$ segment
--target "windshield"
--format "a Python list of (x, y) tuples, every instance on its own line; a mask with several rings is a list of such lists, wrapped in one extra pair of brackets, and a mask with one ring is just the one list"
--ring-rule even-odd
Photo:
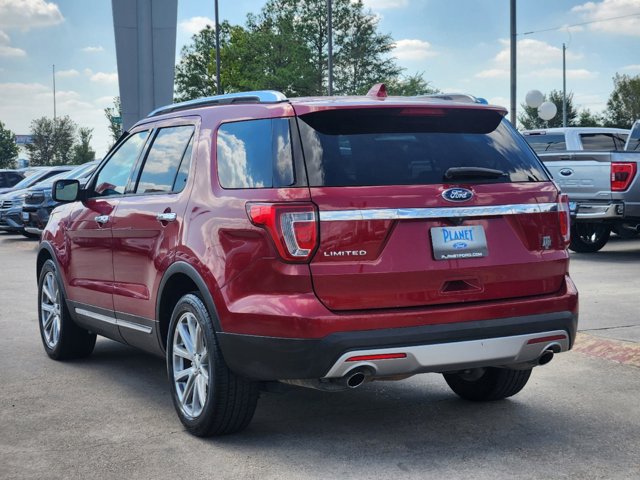
[(38, 186), (51, 188), (54, 182), (58, 180), (65, 179), (81, 179), (90, 175), (97, 166), (97, 162), (92, 162), (90, 163), (84, 164), (70, 171), (66, 171), (52, 177), (51, 177), (45, 181), (41, 182)]
[(49, 170), (43, 170), (35, 173), (25, 178), (12, 187), (13, 190), (17, 190), (27, 188), (39, 182), (41, 178), (45, 177)]
[(459, 167), (468, 172), (490, 169), (503, 175), (478, 175), (471, 183), (548, 181), (548, 177), (536, 156), (530, 150), (522, 138), (499, 113), (489, 110), (470, 110), (432, 111), (380, 109), (360, 110), (336, 110), (312, 113), (300, 117), (300, 130), (310, 186), (363, 186), (437, 184), (446, 182), (445, 173)]

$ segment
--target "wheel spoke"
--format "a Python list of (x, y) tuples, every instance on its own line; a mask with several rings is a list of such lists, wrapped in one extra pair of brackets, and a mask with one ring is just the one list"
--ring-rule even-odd
[(55, 315), (51, 312), (49, 314), (48, 312), (47, 318), (44, 320), (43, 325), (44, 329), (47, 330), (51, 327), (52, 321), (53, 320)]
[(190, 333), (190, 329), (185, 324), (181, 322), (178, 326), (178, 332), (182, 341), (186, 349), (192, 357), (194, 353), (194, 347), (192, 337)]
[(189, 398), (193, 398), (193, 393), (195, 380), (195, 376), (192, 372), (188, 378), (185, 387), (183, 395), (182, 402), (185, 407), (189, 402)]
[(202, 330), (199, 325), (200, 324), (196, 323), (195, 330), (195, 345), (194, 345), (196, 354), (197, 353), (201, 353), (204, 347), (203, 343)]
[(197, 390), (200, 408), (204, 407), (206, 401), (207, 387), (207, 382), (203, 375), (199, 375), (196, 381)]
[(55, 300), (47, 285), (44, 285), (43, 283), (42, 290), (43, 292), (46, 296), (50, 303), (54, 303), (55, 301)]
[(193, 355), (189, 352), (181, 347), (177, 345), (175, 345), (173, 349), (173, 353), (178, 356), (187, 360), (192, 361), (193, 359)]
[(174, 380), (177, 381), (188, 376), (189, 375), (193, 373), (193, 369), (191, 367), (178, 371), (174, 371)]
[(54, 306), (49, 304), (43, 303), (41, 304), (41, 308), (44, 312), (51, 313), (52, 313), (54, 309)]

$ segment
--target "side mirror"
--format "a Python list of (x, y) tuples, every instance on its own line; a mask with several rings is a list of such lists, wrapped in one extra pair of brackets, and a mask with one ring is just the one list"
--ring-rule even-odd
[(73, 202), (79, 199), (80, 187), (79, 181), (75, 179), (61, 179), (54, 182), (52, 192), (53, 199), (58, 202)]

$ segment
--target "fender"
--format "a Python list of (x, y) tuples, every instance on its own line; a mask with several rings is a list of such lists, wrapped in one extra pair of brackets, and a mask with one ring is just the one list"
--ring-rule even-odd
[[(212, 317), (215, 331), (220, 333), (222, 330), (220, 324), (218, 315), (213, 298), (210, 291), (202, 277), (194, 267), (183, 261), (179, 261), (171, 264), (164, 273), (158, 288), (158, 294), (156, 300), (156, 318), (159, 322), (160, 314), (160, 305), (162, 298), (162, 293), (167, 282), (173, 275), (178, 273), (186, 275), (195, 283), (204, 302)], [(158, 335), (160, 335), (160, 329), (157, 329)], [(161, 345), (160, 336), (158, 339)]]
[(66, 302), (68, 298), (66, 292), (64, 277), (64, 273), (60, 268), (59, 261), (52, 245), (47, 241), (41, 241), (39, 246), (37, 258), (36, 263), (36, 282), (40, 281), (39, 280), (39, 275), (38, 260), (40, 257), (42, 251), (46, 250), (54, 263), (57, 271), (60, 276), (60, 281), (62, 292)]

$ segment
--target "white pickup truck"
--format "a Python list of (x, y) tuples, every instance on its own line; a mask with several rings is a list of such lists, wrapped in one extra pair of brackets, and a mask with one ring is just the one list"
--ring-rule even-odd
[(573, 127), (523, 131), (524, 137), (544, 163), (564, 193), (569, 195), (573, 221), (570, 249), (577, 252), (596, 252), (606, 244), (612, 230), (622, 236), (634, 236), (640, 231), (640, 182), (638, 173), (640, 160), (640, 122), (636, 122), (631, 131), (619, 129)]

